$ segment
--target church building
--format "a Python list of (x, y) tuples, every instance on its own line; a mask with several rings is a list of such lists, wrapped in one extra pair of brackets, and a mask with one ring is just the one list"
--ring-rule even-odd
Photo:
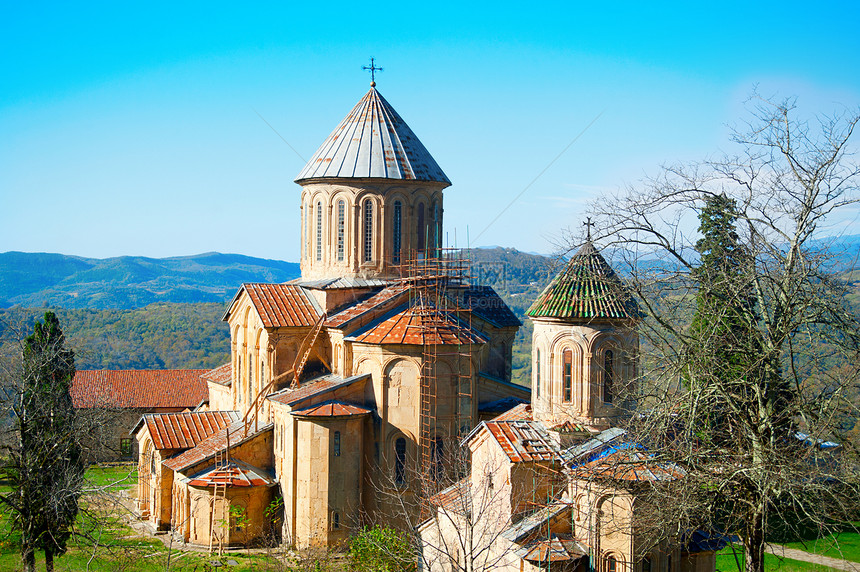
[(532, 390), (511, 382), (512, 344), (521, 323), (492, 288), (472, 283), (463, 255), (442, 247), (443, 192), (452, 183), (409, 127), (371, 83), (371, 88), (328, 137), (295, 179), (301, 189), (301, 278), (285, 284), (243, 283), (223, 316), (231, 331), (231, 362), (207, 373), (208, 405), (189, 412), (144, 415), (135, 429), (139, 453), (138, 510), (154, 529), (169, 530), (179, 541), (204, 546), (246, 546), (273, 538), (296, 548), (337, 546), (362, 524), (379, 521), (421, 534), (424, 570), (516, 570), (551, 569), (611, 572), (713, 572), (720, 542), (700, 533), (686, 534), (674, 544), (649, 545), (636, 533), (636, 490), (644, 483), (684, 478), (681, 467), (651, 464), (645, 451), (627, 442), (618, 423), (636, 389), (639, 309), (589, 238), (527, 312), (533, 323)]

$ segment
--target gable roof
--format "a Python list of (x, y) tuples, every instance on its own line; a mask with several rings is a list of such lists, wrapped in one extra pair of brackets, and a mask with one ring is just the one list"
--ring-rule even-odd
[(500, 421), (494, 420), (481, 422), (466, 438), (467, 442), (483, 430), (487, 431), (513, 463), (547, 461), (551, 462), (562, 461), (561, 453), (556, 444), (548, 434), (541, 423), (537, 422), (521, 420)]
[(136, 434), (142, 425), (146, 426), (156, 450), (173, 449), (187, 449), (195, 446), (199, 443), (240, 418), (239, 411), (206, 411), (204, 412), (191, 412), (156, 414), (151, 414), (143, 416), (131, 433)]
[(292, 412), (293, 415), (300, 417), (326, 417), (330, 418), (335, 417), (345, 417), (360, 416), (368, 414), (372, 412), (372, 410), (362, 406), (338, 401), (329, 401)]
[(244, 290), (247, 294), (254, 308), (260, 317), (264, 327), (268, 328), (287, 327), (312, 327), (323, 312), (315, 299), (311, 296), (300, 286), (292, 284), (244, 283), (234, 297), (222, 320), (228, 320), (235, 304)]
[(528, 310), (527, 315), (534, 318), (539, 317), (574, 319), (636, 319), (641, 315), (637, 304), (625, 289), (621, 281), (606, 261), (590, 242), (586, 242), (568, 263), (563, 271), (559, 273), (537, 298)]
[(186, 484), (199, 487), (212, 487), (218, 484), (223, 484), (229, 487), (242, 487), (273, 486), (277, 482), (267, 471), (240, 461), (230, 460), (225, 467), (211, 466), (183, 480)]
[(633, 449), (625, 449), (617, 451), (576, 467), (573, 473), (578, 477), (586, 480), (595, 478), (622, 481), (668, 481), (680, 479), (686, 475), (686, 471), (675, 463), (658, 461), (646, 452)]
[(350, 306), (328, 318), (324, 324), (328, 327), (343, 328), (354, 321), (364, 318), (371, 320), (377, 313), (393, 307), (402, 302), (407, 293), (408, 289), (403, 283), (387, 287), (358, 303)]
[(472, 285), (462, 291), (462, 305), (472, 311), (474, 315), (498, 327), (518, 327), (523, 325), (510, 308), (495, 291), (491, 286)]
[(248, 434), (244, 436), (244, 421), (237, 420), (232, 423), (223, 427), (199, 442), (192, 448), (166, 460), (161, 464), (175, 471), (182, 471), (214, 457), (216, 453), (226, 450), (228, 446), (232, 448), (249, 441), (266, 432), (273, 430), (273, 423), (268, 423), (260, 427), (255, 431), (251, 429)]
[(201, 377), (208, 370), (196, 369), (190, 370), (172, 369), (170, 370), (87, 370), (77, 371), (73, 380), (70, 391), (74, 407), (81, 409), (86, 408), (124, 408), (141, 409), (194, 407), (209, 396), (206, 382)]
[(365, 380), (371, 377), (370, 373), (360, 374), (345, 378), (332, 374), (328, 374), (303, 382), (299, 387), (294, 389), (286, 388), (270, 395), (266, 398), (277, 403), (293, 406), (308, 399), (322, 395), (339, 388), (344, 387), (361, 380)]
[(374, 178), (427, 181), (442, 183), (448, 187), (451, 183), (434, 159), (405, 122), (375, 88), (371, 88), (327, 138), (296, 177), (295, 182), (323, 178)]
[(417, 345), (465, 345), (486, 343), (487, 338), (477, 330), (460, 321), (452, 312), (406, 304), (399, 307), (387, 316), (345, 339), (352, 341), (370, 344)]
[(205, 381), (214, 383), (228, 387), (232, 385), (232, 362), (227, 363), (222, 365), (205, 373), (201, 376)]

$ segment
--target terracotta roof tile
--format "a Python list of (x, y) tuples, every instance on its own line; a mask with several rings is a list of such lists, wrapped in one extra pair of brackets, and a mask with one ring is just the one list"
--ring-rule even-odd
[[(301, 286), (290, 284), (245, 283), (234, 299), (234, 304), (243, 289), (246, 291), (265, 328), (286, 327), (309, 327), (314, 325), (321, 314), (320, 310), (315, 302)], [(229, 309), (224, 319), (229, 316)]]
[(586, 319), (635, 319), (641, 316), (636, 303), (625, 289), (621, 281), (606, 261), (589, 241), (573, 256), (563, 271), (556, 276), (530, 307), (527, 313), (529, 317), (538, 317)]
[(206, 382), (200, 378), (208, 370), (174, 370), (89, 370), (77, 371), (70, 390), (74, 406), (78, 408), (106, 407), (111, 408), (137, 408), (141, 409), (194, 407), (209, 396)]
[(369, 414), (373, 410), (357, 405), (343, 402), (333, 401), (329, 401), (306, 408), (292, 412), (294, 415), (302, 417), (336, 417), (359, 416)]
[(504, 421), (532, 421), (532, 409), (530, 404), (520, 404), (499, 415), (491, 420), (495, 422)]
[(340, 328), (357, 319), (370, 314), (370, 319), (380, 312), (385, 311), (399, 304), (404, 299), (408, 288), (404, 285), (394, 285), (386, 288), (364, 300), (341, 311), (333, 315), (326, 320), (325, 325), (328, 327)]
[(493, 420), (482, 423), (512, 462), (562, 461), (561, 453), (554, 442), (546, 432), (540, 423), (529, 421), (497, 421)]
[(595, 478), (628, 481), (659, 481), (676, 480), (684, 477), (686, 473), (681, 467), (673, 463), (661, 462), (657, 461), (649, 454), (640, 450), (625, 449), (606, 455), (587, 463), (577, 466), (574, 470), (574, 474), (578, 477), (586, 480)]
[(467, 514), (471, 508), (470, 478), (466, 477), (434, 495), (428, 500), (434, 505), (463, 514)]
[(249, 428), (247, 436), (244, 432), (244, 422), (239, 420), (224, 427), (198, 443), (194, 447), (164, 461), (163, 465), (175, 471), (182, 471), (213, 457), (219, 452), (227, 450), (229, 433), (229, 446), (232, 448), (253, 439), (262, 434), (273, 429), (273, 424), (267, 423), (254, 431), (253, 427)]
[(243, 487), (272, 486), (277, 482), (267, 471), (239, 461), (231, 460), (226, 466), (217, 468), (213, 465), (184, 480), (188, 485), (200, 487), (213, 487), (217, 484), (224, 484), (228, 487)]
[(232, 363), (229, 362), (225, 364), (209, 371), (200, 376), (206, 381), (229, 387), (232, 383)]
[(239, 413), (235, 411), (207, 411), (203, 412), (193, 412), (154, 414), (145, 415), (135, 428), (134, 433), (142, 425), (146, 426), (152, 439), (154, 448), (158, 450), (171, 449), (187, 449), (195, 446), (231, 423), (239, 419)]
[(347, 338), (351, 341), (374, 344), (417, 345), (457, 345), (482, 344), (487, 341), (483, 334), (458, 320), (452, 313), (431, 308), (404, 305), (392, 315)]
[(586, 557), (590, 552), (588, 548), (575, 539), (554, 537), (550, 539), (544, 539), (536, 540), (528, 544), (524, 547), (516, 551), (517, 555), (524, 560), (540, 563), (567, 561), (575, 561)]
[(293, 389), (284, 389), (267, 397), (270, 400), (279, 403), (292, 406), (297, 404), (304, 400), (319, 396), (338, 388), (347, 386), (360, 380), (369, 379), (371, 374), (367, 373), (345, 378), (331, 374), (329, 374), (303, 382), (300, 387)]

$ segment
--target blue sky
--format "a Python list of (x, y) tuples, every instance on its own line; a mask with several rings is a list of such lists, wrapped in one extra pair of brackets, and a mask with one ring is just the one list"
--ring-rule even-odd
[[(445, 193), (445, 222), (450, 244), (464, 245), (467, 233), (477, 245), (495, 244), (546, 253), (567, 226), (578, 228), (587, 202), (658, 172), (660, 164), (704, 158), (726, 147), (728, 127), (743, 117), (743, 103), (755, 85), (763, 95), (797, 96), (800, 107), (813, 114), (860, 106), (860, 7), (854, 3), (545, 3), (247, 3), (50, 3), (1, 1), (0, 11), (0, 249), (100, 257), (128, 254), (162, 257), (217, 251), (296, 261), (298, 257), (299, 187), (292, 182), (304, 163), (278, 134), (306, 159), (368, 89), (369, 76), (360, 69), (372, 55), (385, 70), (377, 76), (378, 88), (415, 131), (454, 184)], [(546, 168), (536, 182), (500, 217), (501, 210)], [(597, 116), (596, 120), (548, 170), (547, 166)]]

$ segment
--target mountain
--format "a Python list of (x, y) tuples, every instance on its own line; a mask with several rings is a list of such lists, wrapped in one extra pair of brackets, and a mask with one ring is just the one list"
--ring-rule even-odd
[(222, 303), (228, 300), (243, 282), (284, 282), (300, 276), (299, 264), (233, 254), (211, 253), (162, 259), (134, 256), (97, 259), (46, 253), (0, 252), (0, 307), (52, 307), (106, 309), (112, 308), (123, 309), (139, 308), (155, 303), (215, 302)]

